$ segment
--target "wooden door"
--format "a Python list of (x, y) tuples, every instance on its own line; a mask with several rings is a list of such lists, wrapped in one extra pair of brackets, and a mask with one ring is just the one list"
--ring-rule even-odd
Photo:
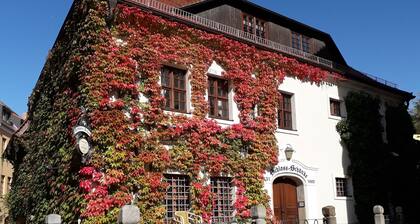
[(293, 180), (285, 178), (279, 178), (274, 181), (273, 186), (273, 191), (274, 213), (275, 217), (277, 221), (282, 224), (294, 224), (298, 223), (298, 208), (296, 183)]

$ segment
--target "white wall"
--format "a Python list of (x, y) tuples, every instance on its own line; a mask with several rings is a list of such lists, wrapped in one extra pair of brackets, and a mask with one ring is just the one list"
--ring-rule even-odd
[[(341, 143), (339, 135), (336, 130), (336, 124), (347, 116), (344, 100), (349, 91), (364, 91), (381, 99), (381, 114), (385, 112), (385, 104), (394, 105), (401, 103), (403, 99), (399, 96), (350, 80), (341, 81), (337, 83), (325, 83), (318, 85), (308, 82), (303, 82), (292, 77), (286, 77), (283, 83), (279, 86), (279, 90), (293, 94), (292, 100), (293, 122), (293, 130), (285, 130), (277, 129), (275, 135), (278, 141), (279, 153), (279, 166), (299, 166), (309, 175), (303, 178), (290, 172), (283, 172), (272, 174), (268, 172), (265, 175), (265, 188), (271, 197), (272, 193), (272, 183), (277, 176), (287, 175), (300, 179), (304, 186), (305, 210), (306, 219), (317, 219), (322, 218), (322, 207), (329, 205), (336, 207), (337, 223), (357, 223), (354, 211), (354, 202), (353, 197), (336, 197), (335, 177), (343, 178), (347, 176), (347, 169), (350, 163), (346, 149)], [(233, 100), (234, 96), (232, 85), (229, 95), (229, 103), (230, 113), (229, 120), (216, 120), (220, 125), (225, 127), (239, 122), (237, 106)], [(341, 106), (341, 117), (332, 116), (330, 110), (330, 98), (342, 101)], [(213, 62), (207, 73), (219, 76), (223, 76), (223, 68)], [(283, 149), (289, 144), (295, 150), (292, 161), (286, 161)]]
[[(350, 162), (346, 150), (340, 142), (340, 137), (336, 130), (336, 124), (346, 116), (344, 102), (344, 98), (349, 91), (360, 91), (362, 90), (380, 98), (383, 103), (386, 102), (391, 105), (399, 103), (402, 99), (397, 96), (388, 93), (362, 84), (347, 80), (337, 84), (327, 83), (318, 85), (307, 82), (303, 82), (297, 79), (290, 77), (286, 77), (283, 83), (279, 86), (279, 90), (294, 94), (292, 98), (293, 122), (293, 130), (284, 130), (278, 129), (275, 134), (278, 141), (279, 150), (279, 160), (286, 161), (283, 150), (287, 144), (291, 145), (295, 151), (293, 158), (306, 166), (314, 169), (314, 183), (305, 183), (305, 211), (307, 219), (322, 218), (321, 208), (328, 205), (333, 205), (336, 209), (338, 223), (353, 223), (357, 222), (354, 212), (354, 202), (353, 197), (336, 197), (335, 177), (347, 177), (347, 168)], [(337, 117), (330, 115), (330, 98), (343, 101), (341, 105), (342, 117)], [(271, 197), (272, 191), (272, 186), (273, 176), (268, 182), (266, 179), (265, 188)], [(233, 121), (237, 121), (237, 109), (235, 108)], [(268, 172), (265, 179), (270, 178)]]

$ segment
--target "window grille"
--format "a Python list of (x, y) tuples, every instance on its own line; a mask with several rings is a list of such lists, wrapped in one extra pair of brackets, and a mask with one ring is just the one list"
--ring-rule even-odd
[(190, 185), (189, 181), (188, 176), (182, 175), (164, 175), (164, 181), (169, 184), (166, 191), (165, 202), (166, 214), (165, 219), (165, 223), (170, 223), (174, 217), (176, 211), (188, 211), (190, 208)]
[(231, 178), (219, 177), (211, 178), (211, 190), (215, 197), (214, 199), (212, 215), (212, 223), (230, 223), (233, 219), (233, 186)]
[(352, 196), (349, 194), (348, 187), (348, 180), (345, 178), (335, 178), (336, 182), (336, 193), (338, 197), (347, 197)]

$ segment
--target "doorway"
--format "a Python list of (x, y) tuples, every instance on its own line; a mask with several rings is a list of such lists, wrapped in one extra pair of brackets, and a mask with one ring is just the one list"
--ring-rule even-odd
[(279, 223), (284, 224), (295, 224), (299, 223), (299, 214), (298, 203), (297, 190), (298, 186), (296, 182), (289, 178), (284, 177), (280, 177), (275, 179), (273, 183), (273, 204), (275, 220)]

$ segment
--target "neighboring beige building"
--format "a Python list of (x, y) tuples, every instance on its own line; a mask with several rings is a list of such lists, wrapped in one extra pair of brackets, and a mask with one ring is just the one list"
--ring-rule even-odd
[(23, 122), (22, 118), (20, 117), (2, 102), (0, 100), (0, 147), (1, 151), (0, 166), (0, 224), (8, 223), (8, 212), (7, 208), (5, 204), (5, 200), (6, 196), (10, 189), (11, 181), (12, 181), (13, 169), (12, 165), (5, 158), (4, 160), (3, 154), (10, 139), (14, 132), (16, 132)]

